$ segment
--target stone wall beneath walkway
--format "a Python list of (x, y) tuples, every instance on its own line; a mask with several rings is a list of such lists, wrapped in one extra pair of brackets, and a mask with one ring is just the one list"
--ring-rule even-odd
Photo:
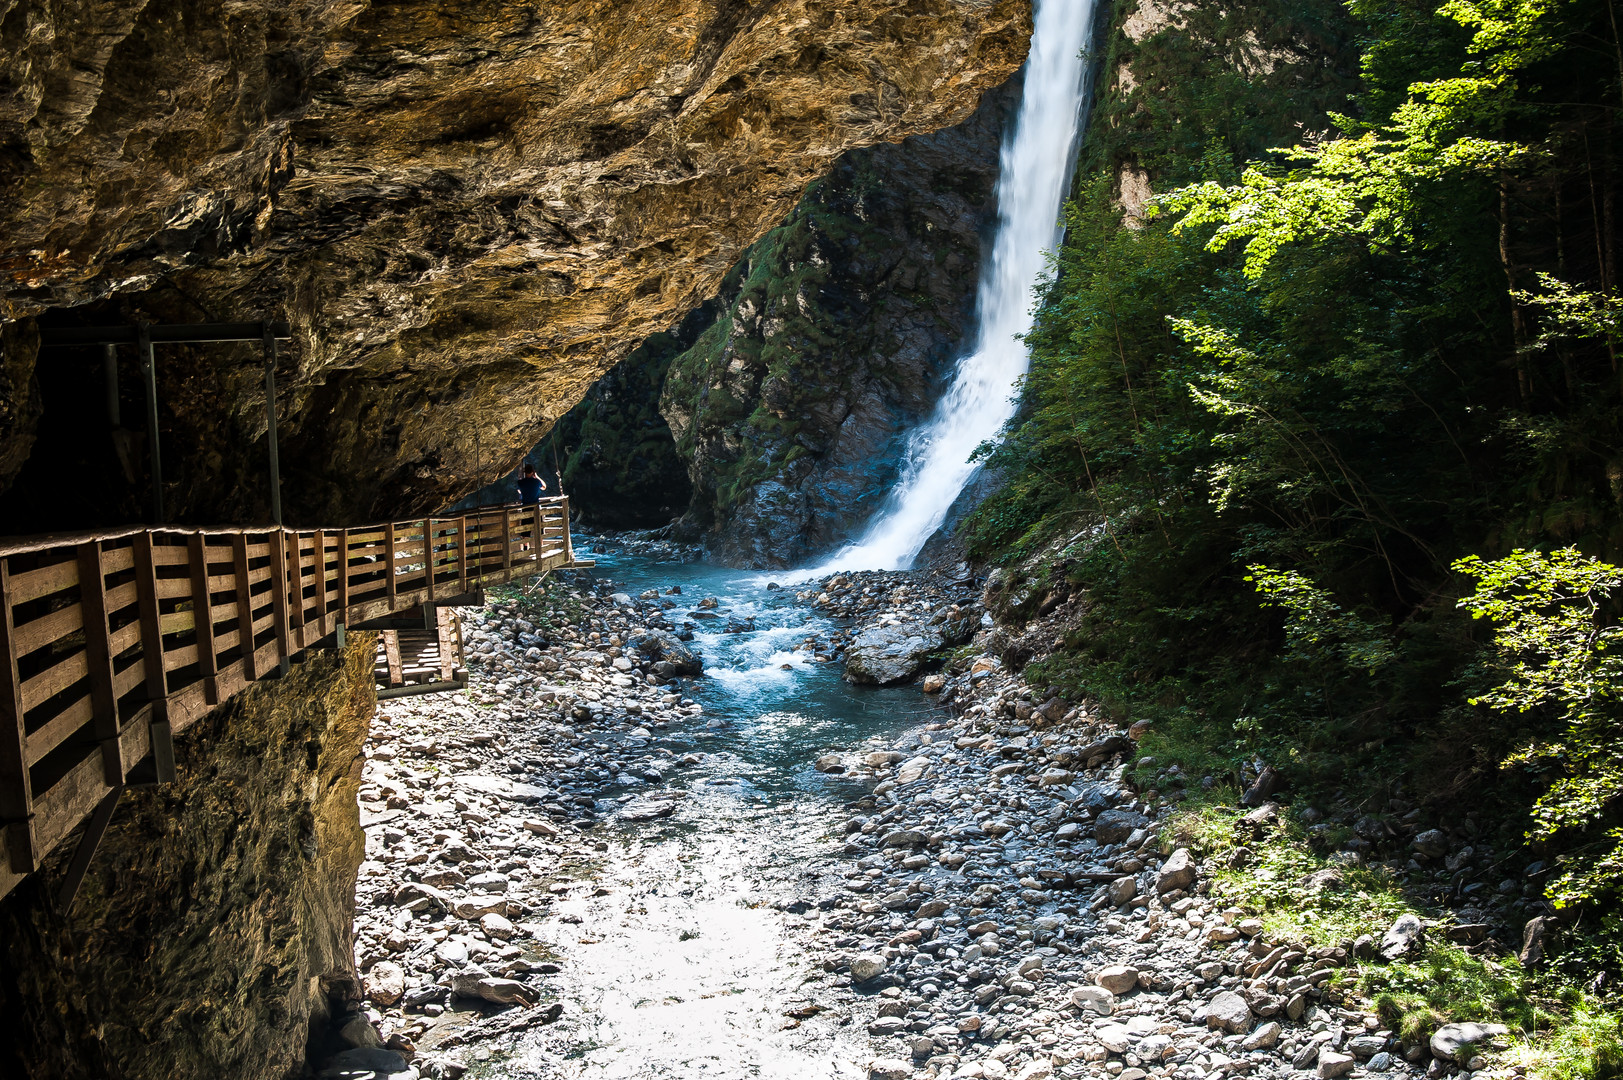
[(71, 839), (0, 905), (0, 1008), (11, 1035), (0, 1043), (0, 1076), (48, 1080), (81, 1078), (281, 1080), (302, 1070), (311, 1029), (356, 994), (351, 940), (355, 881), (365, 844), (356, 809), (362, 746), (375, 706), (372, 670), (374, 635), (353, 634), (346, 649), (313, 652), (284, 679), (256, 684), (177, 738), (177, 782), (126, 793), (70, 913), (56, 911), (53, 896), (78, 840)]

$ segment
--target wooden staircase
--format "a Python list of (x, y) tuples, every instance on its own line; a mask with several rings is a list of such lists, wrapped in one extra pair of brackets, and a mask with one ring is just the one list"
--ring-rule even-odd
[[(567, 498), (532, 505), (496, 507), (448, 518), (422, 518), (352, 529), (206, 528), (166, 527), (0, 541), (0, 831), (0, 897), (6, 894), (84, 820), (91, 819), (58, 893), (59, 902), (69, 904), (126, 784), (174, 780), (173, 737), (254, 681), (275, 676), (302, 650), (324, 643), (342, 644), (346, 629), (418, 609), (436, 613), (486, 586), (577, 565), (570, 543)], [(436, 621), (432, 658), (441, 675), (450, 651)]]

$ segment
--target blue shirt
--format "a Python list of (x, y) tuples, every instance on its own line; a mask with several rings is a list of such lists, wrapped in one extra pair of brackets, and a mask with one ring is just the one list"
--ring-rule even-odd
[(518, 481), (518, 491), (521, 503), (528, 504), (538, 502), (542, 498), (545, 489), (544, 482), (537, 476), (525, 476)]

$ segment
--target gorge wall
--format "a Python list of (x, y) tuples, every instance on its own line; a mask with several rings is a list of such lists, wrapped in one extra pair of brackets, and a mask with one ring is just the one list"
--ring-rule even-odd
[(846, 538), (871, 513), (894, 481), (906, 432), (929, 413), (961, 343), (971, 331), (982, 242), (996, 224), (995, 196), (1001, 135), (1020, 94), (1017, 79), (987, 94), (969, 120), (947, 130), (845, 154), (827, 177), (814, 182), (786, 221), (757, 242), (727, 274), (716, 298), (693, 311), (677, 333), (656, 335), (604, 380), (537, 451), (536, 465), (550, 478), (557, 442), (568, 486), (589, 521), (612, 527), (662, 525), (682, 513), (681, 534), (704, 542), (713, 559), (741, 566), (782, 567), (796, 564)]
[(0, 905), (0, 1004), (11, 1032), (0, 1051), (0, 1076), (274, 1080), (299, 1073), (312, 1026), (359, 999), (351, 944), (354, 885), (365, 847), (357, 806), (362, 746), (375, 705), (372, 675), (375, 635), (355, 633), (344, 650), (312, 652), (282, 680), (257, 683), (176, 739), (178, 782), (126, 792), (70, 913), (58, 911), (51, 898), (76, 842), (72, 837)]
[[(1030, 29), (1024, 0), (878, 0), (832, 5), (786, 0), (659, 0), (610, 13), (588, 2), (497, 9), (450, 0), (397, 4), (154, 1), (138, 5), (20, 0), (0, 20), (0, 483), (14, 485), (0, 510), (15, 514), (87, 472), (110, 474), (105, 496), (68, 510), (59, 525), (126, 519), (141, 500), (144, 475), (119, 478), (109, 440), (63, 437), (99, 417), (97, 356), (66, 349), (39, 356), (29, 322), (199, 321), (287, 317), (296, 329), (281, 396), (286, 506), (291, 520), (327, 524), (443, 506), (510, 465), (614, 363), (712, 294), (743, 251), (790, 211), (806, 186), (848, 149), (957, 124), (1021, 63)], [(158, 366), (168, 501), (181, 521), (264, 518), (263, 394), (254, 349), (164, 349)], [(132, 405), (133, 363), (125, 356), (125, 395)]]
[(692, 347), (672, 360), (659, 400), (694, 487), (686, 522), (719, 562), (758, 567), (789, 567), (837, 543), (874, 510), (894, 481), (905, 433), (928, 413), (973, 318), (981, 240), (994, 224), (998, 151), (1007, 113), (1018, 99), (1018, 85), (988, 93), (971, 119), (953, 129), (848, 154), (829, 177), (814, 184), (788, 221), (755, 245), (729, 274), (720, 293), (718, 316)]

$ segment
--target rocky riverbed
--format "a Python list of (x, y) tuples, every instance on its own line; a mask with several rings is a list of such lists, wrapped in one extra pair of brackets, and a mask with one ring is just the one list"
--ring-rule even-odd
[[(465, 625), (472, 677), (468, 692), (383, 702), (371, 733), (361, 795), (368, 856), (359, 885), (356, 949), (367, 999), (342, 1029), (350, 1048), (330, 1062), (329, 1075), (544, 1077), (1113, 1077), (1117, 1080), (1444, 1074), (1469, 1065), (1495, 1032), (1445, 1029), (1431, 1045), (1408, 1047), (1335, 987), (1336, 975), (1374, 950), (1404, 949), (1420, 927), (1306, 950), (1266, 939), (1261, 923), (1208, 898), (1207, 868), (1187, 849), (1167, 850), (1160, 825), (1172, 804), (1135, 793), (1124, 780), (1137, 735), (1029, 685), (997, 656), (999, 640), (969, 584), (887, 573), (768, 591), (763, 578), (714, 595), (674, 581), (662, 588), (567, 580), (471, 614)], [(951, 667), (901, 691), (845, 690), (877, 715), (864, 724), (821, 720), (795, 697), (850, 663), (871, 630), (949, 627), (962, 638)], [(752, 636), (764, 640), (750, 662), (728, 667), (710, 654)], [(941, 662), (948, 636), (908, 660)], [(727, 706), (728, 686), (750, 693)]]

